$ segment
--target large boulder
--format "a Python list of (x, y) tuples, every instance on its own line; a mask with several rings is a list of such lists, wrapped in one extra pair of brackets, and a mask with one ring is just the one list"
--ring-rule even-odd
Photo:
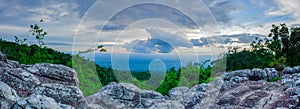
[(32, 66), (27, 68), (28, 72), (29, 71), (36, 76), (37, 76), (42, 83), (48, 83), (46, 84), (52, 83), (56, 83), (65, 85), (78, 86), (79, 86), (79, 82), (77, 76), (77, 72), (76, 74), (75, 70), (65, 66), (61, 65), (52, 64), (46, 63), (42, 63), (40, 64), (36, 64)]
[(239, 70), (230, 72), (226, 72), (224, 75), (224, 80), (228, 80), (233, 79), (237, 80), (237, 79), (241, 79), (243, 80), (238, 80), (238, 84), (240, 82), (241, 82), (249, 80), (253, 81), (264, 80), (271, 80), (276, 77), (280, 75), (279, 74), (276, 69), (272, 68), (268, 68), (262, 69), (255, 68), (251, 70), (248, 69), (244, 70)]
[(20, 97), (25, 97), (31, 94), (34, 88), (40, 84), (40, 83), (39, 79), (34, 76), (34, 75), (29, 72), (25, 70), (20, 68), (16, 68), (0, 67), (0, 80), (8, 85), (16, 91)]
[(108, 108), (183, 108), (183, 105), (176, 101), (165, 100), (163, 96), (160, 93), (152, 91), (142, 90), (131, 84), (124, 83), (120, 83), (112, 82), (101, 89), (95, 94), (86, 98), (89, 104), (89, 106), (95, 108), (95, 106), (103, 107)]
[[(292, 98), (290, 98), (288, 94), (284, 91), (284, 87), (277, 83), (273, 83), (262, 81), (248, 81), (243, 83), (237, 83), (240, 84), (236, 87), (233, 87), (231, 90), (221, 91), (215, 102), (217, 104), (213, 107), (234, 108), (284, 108), (294, 108), (298, 105), (298, 101)], [(283, 103), (280, 106), (276, 105), (278, 103)]]
[(0, 82), (0, 107), (3, 108), (9, 108), (13, 106), (14, 102), (18, 101), (20, 99), (16, 92), (16, 91), (6, 84), (2, 82)]
[[(207, 108), (243, 108), (299, 108), (300, 92), (300, 67), (286, 67), (280, 75), (274, 68), (257, 69), (257, 68), (250, 70), (249, 69), (230, 72), (225, 73), (222, 78), (218, 77), (213, 81), (209, 83), (195, 85), (193, 88), (183, 87), (177, 87), (170, 90), (168, 96), (164, 96), (159, 93), (154, 91), (142, 90), (131, 84), (127, 83), (119, 83), (113, 82), (105, 86), (95, 94), (90, 96), (85, 99), (83, 96), (81, 91), (78, 87), (78, 81), (76, 72), (71, 68), (61, 65), (50, 64), (44, 63), (32, 65), (24, 65), (12, 60), (8, 60), (5, 55), (0, 52), (0, 108), (11, 108), (15, 109), (26, 108), (48, 108), (59, 109), (88, 108), (94, 109), (111, 108), (150, 108), (154, 109), (161, 108), (192, 109)], [(278, 82), (267, 82), (267, 80), (271, 80), (278, 76), (282, 76)]]
[(283, 75), (285, 74), (289, 74), (300, 73), (300, 66), (296, 66), (292, 68), (290, 67), (283, 68), (285, 69), (282, 71)]
[(0, 50), (0, 61), (6, 62), (7, 60), (7, 58), (5, 54), (3, 54)]
[(48, 97), (44, 95), (39, 95), (33, 94), (28, 97), (21, 99), (14, 104), (13, 109), (74, 109), (73, 107), (68, 105), (62, 104), (58, 102), (57, 102), (52, 98)]
[(35, 94), (40, 95), (44, 95), (52, 98), (58, 102), (65, 104), (70, 105), (74, 107), (83, 107), (81, 108), (87, 107), (87, 104), (81, 91), (78, 87), (73, 86), (69, 86), (58, 84), (42, 84), (42, 85), (35, 88), (34, 93)]
[(58, 109), (65, 108), (63, 109), (81, 108), (87, 108), (87, 104), (85, 99), (81, 91), (78, 87), (78, 81), (76, 72), (72, 69), (68, 67), (61, 65), (49, 64), (45, 63), (32, 65), (34, 66), (28, 65), (20, 64), (16, 61), (8, 60), (5, 55), (0, 52), (0, 103), (1, 101), (0, 108), (11, 108), (15, 109), (32, 108), (48, 108)]

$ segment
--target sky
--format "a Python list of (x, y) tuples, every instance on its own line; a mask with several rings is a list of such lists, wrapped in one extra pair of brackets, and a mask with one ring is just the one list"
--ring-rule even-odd
[[(285, 23), (291, 26), (300, 24), (300, 0), (171, 0), (145, 0), (141, 1), (135, 0), (0, 0), (0, 38), (14, 42), (14, 36), (28, 39), (27, 44), (36, 44), (36, 41), (29, 31), (30, 24), (38, 24), (48, 33), (45, 38), (46, 46), (61, 51), (75, 53), (99, 45), (104, 45), (108, 52), (119, 53), (133, 53), (172, 54), (217, 54), (225, 51), (234, 46), (246, 46), (253, 41), (254, 37), (264, 37), (268, 34), (272, 24), (276, 24)], [(39, 22), (41, 18), (45, 22)]]

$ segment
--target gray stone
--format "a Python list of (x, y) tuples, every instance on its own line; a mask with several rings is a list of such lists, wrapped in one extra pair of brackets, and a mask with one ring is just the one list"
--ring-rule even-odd
[(208, 90), (208, 84), (204, 83), (196, 85), (190, 89), (190, 91), (195, 92), (206, 92), (204, 91)]
[(79, 86), (79, 82), (77, 76), (77, 74), (74, 69), (72, 69), (68, 67), (62, 65), (58, 65), (45, 63), (40, 63), (42, 64), (36, 64), (32, 66), (27, 68), (27, 70), (31, 72), (33, 74), (37, 76), (42, 83), (48, 83), (46, 84), (52, 83), (56, 83), (65, 85), (78, 86)]
[(11, 60), (8, 60), (7, 63), (13, 68), (18, 68), (19, 66), (19, 62)]
[(236, 76), (234, 77), (233, 77), (229, 80), (236, 83), (242, 83), (249, 80), (247, 77), (242, 77)]
[(271, 80), (275, 78), (276, 77), (280, 76), (278, 72), (275, 68), (266, 68), (264, 69), (267, 74), (268, 78), (268, 80)]
[(7, 60), (7, 58), (5, 54), (3, 54), (0, 50), (0, 61), (6, 62)]
[(110, 108), (184, 108), (184, 106), (180, 103), (176, 101), (166, 100), (164, 98), (160, 93), (152, 91), (142, 90), (131, 84), (125, 83), (119, 83), (113, 82), (105, 86), (97, 92), (97, 93), (86, 98), (88, 102), (90, 107), (94, 107), (99, 108), (97, 107)]
[(25, 97), (31, 94), (34, 88), (40, 84), (40, 81), (32, 74), (28, 72), (27, 71), (20, 68), (12, 68), (12, 69), (5, 67), (6, 68), (0, 67), (0, 81), (2, 81), (8, 85), (16, 91), (20, 97)]
[(300, 73), (300, 66), (296, 66), (292, 68), (290, 67), (283, 68), (285, 69), (281, 72), (284, 74), (289, 74)]
[(268, 76), (266, 72), (264, 72), (266, 71), (261, 69), (255, 68), (253, 70), (252, 68), (250, 75), (249, 76), (249, 80), (256, 80), (254, 81), (263, 80), (267, 80), (268, 78)]
[(15, 102), (19, 99), (20, 99), (15, 90), (14, 90), (6, 84), (2, 82), (0, 82), (0, 100), (1, 104), (0, 107), (3, 108), (11, 108), (9, 107), (13, 106), (14, 102)]
[(28, 97), (20, 100), (16, 102), (16, 104), (12, 107), (17, 109), (19, 108), (32, 109), (36, 108), (37, 109), (75, 109), (71, 106), (67, 105), (58, 103), (52, 98), (48, 97), (44, 95), (37, 95), (33, 94)]
[(38, 95), (44, 95), (52, 98), (58, 102), (65, 104), (70, 105), (74, 107), (79, 108), (77, 107), (83, 108), (87, 107), (87, 104), (81, 91), (78, 87), (73, 86), (69, 86), (58, 84), (42, 84), (42, 85), (35, 88), (34, 93)]

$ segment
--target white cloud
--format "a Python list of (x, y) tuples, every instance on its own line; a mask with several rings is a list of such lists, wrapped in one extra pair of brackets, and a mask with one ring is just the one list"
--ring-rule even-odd
[(300, 1), (298, 0), (274, 0), (278, 3), (278, 7), (273, 7), (266, 11), (265, 14), (271, 16), (276, 16), (285, 15), (292, 14), (295, 18), (299, 18), (300, 16), (300, 11), (299, 13), (300, 7), (299, 8), (300, 4)]
[(29, 28), (17, 26), (18, 25), (0, 25), (0, 34), (13, 35), (21, 35), (28, 34), (29, 36), (29, 29), (28, 31)]
[[(187, 1), (182, 0), (172, 1), (167, 0), (163, 1), (158, 0), (136, 1), (127, 0), (121, 1), (96, 1), (88, 11), (78, 9), (87, 4), (82, 4), (72, 1), (65, 1), (61, 2), (55, 1), (46, 1), (48, 2), (39, 1), (36, 6), (32, 4), (22, 5), (22, 3), (12, 2), (1, 0), (0, 8), (3, 13), (1, 15), (7, 19), (0, 24), (0, 33), (23, 34), (28, 34), (29, 24), (37, 22), (42, 18), (46, 21), (40, 25), (49, 33), (48, 37), (56, 36), (57, 39), (49, 38), (49, 42), (54, 42), (63, 38), (64, 42), (76, 43), (75, 50), (89, 48), (97, 44), (101, 44), (106, 45), (110, 51), (114, 46), (116, 51), (127, 52), (123, 45), (129, 43), (135, 40), (146, 40), (152, 36), (156, 38), (171, 42), (185, 49), (189, 49), (194, 48), (189, 44), (190, 39), (199, 39), (202, 37), (210, 37), (227, 34), (225, 35), (248, 33), (253, 33), (267, 35), (272, 23), (279, 24), (279, 22), (269, 22), (263, 21), (258, 26), (256, 21), (241, 21), (241, 25), (231, 24), (232, 19), (236, 19), (232, 16), (232, 12), (236, 12), (243, 13), (242, 8), (246, 8), (239, 5), (245, 1), (219, 0)], [(125, 13), (113, 26), (117, 26), (125, 22), (125, 29), (123, 28), (109, 31), (101, 31), (101, 27), (105, 25), (107, 21), (119, 12), (131, 6), (138, 4), (147, 3), (145, 2), (156, 3), (171, 7), (183, 13), (197, 23), (200, 27), (195, 29), (185, 28), (177, 22), (186, 23), (184, 19), (182, 21), (182, 16), (171, 13), (174, 11), (161, 11), (162, 8), (158, 7), (145, 8), (155, 12), (161, 12), (162, 16), (157, 19), (172, 17), (172, 19), (163, 19), (164, 21), (153, 20), (141, 21), (135, 21), (136, 18), (143, 17), (137, 13), (141, 11), (137, 10)], [(298, 10), (300, 10), (300, 0), (294, 0), (286, 1), (280, 0), (276, 0), (278, 7), (270, 8), (266, 1), (260, 0), (251, 0), (269, 10), (265, 11), (266, 16), (291, 15), (297, 20), (289, 22), (287, 23), (290, 24), (299, 23), (300, 14)], [(146, 28), (156, 29), (166, 32), (151, 32), (147, 33)], [(12, 8), (5, 8), (10, 5), (2, 5), (10, 2)], [(13, 25), (5, 25), (6, 22), (13, 24)], [(265, 21), (265, 16), (261, 19)], [(75, 34), (78, 36), (74, 39)], [(18, 22), (14, 25), (14, 21)]]

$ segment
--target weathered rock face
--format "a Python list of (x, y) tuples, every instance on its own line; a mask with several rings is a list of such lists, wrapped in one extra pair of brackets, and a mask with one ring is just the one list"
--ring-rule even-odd
[(44, 95), (37, 95), (33, 94), (28, 97), (22, 99), (18, 101), (17, 102), (13, 107), (12, 105), (12, 108), (17, 109), (23, 109), (23, 108), (27, 109), (36, 108), (53, 109), (75, 109), (71, 106), (67, 105), (58, 103), (52, 98), (48, 97)]
[(14, 103), (20, 99), (15, 90), (10, 87), (6, 84), (2, 82), (0, 82), (0, 102), (1, 100), (0, 107), (3, 108), (8, 108), (12, 107)]
[(29, 67), (25, 69), (29, 71), (36, 76), (38, 77), (42, 84), (43, 83), (56, 83), (66, 85), (77, 86), (79, 85), (79, 81), (78, 81), (76, 72), (72, 69), (68, 67), (61, 65), (50, 64), (44, 63), (40, 63), (42, 64), (36, 64), (30, 67)]
[(1, 101), (0, 108), (2, 109), (11, 108), (15, 109), (32, 108), (37, 108), (58, 109), (87, 108), (87, 104), (80, 89), (78, 87), (78, 81), (76, 72), (72, 69), (62, 65), (47, 64), (45, 63), (40, 64), (36, 64), (32, 66), (26, 65), (20, 65), (17, 61), (8, 60), (5, 55), (0, 52), (0, 103)]
[(16, 68), (0, 67), (0, 81), (2, 81), (7, 84), (17, 92), (19, 96), (24, 97), (25, 97), (31, 94), (34, 88), (40, 84), (40, 83), (39, 79), (34, 76), (34, 75), (29, 72), (25, 70), (20, 68)]
[[(221, 91), (218, 97), (219, 98), (215, 100), (216, 105), (213, 107), (218, 107), (218, 108), (222, 107), (231, 108), (268, 108), (266, 109), (273, 108), (277, 108), (275, 107), (282, 108), (295, 108), (298, 102), (298, 101), (289, 97), (290, 95), (285, 93), (283, 86), (277, 83), (273, 83), (262, 81), (248, 81), (243, 83), (238, 83), (238, 86), (231, 89), (232, 90)], [(277, 105), (278, 103), (282, 103), (282, 105)]]
[(134, 108), (183, 108), (183, 105), (176, 101), (172, 101), (164, 99), (164, 98), (160, 93), (152, 91), (142, 90), (131, 84), (123, 83), (117, 83), (113, 82), (105, 86), (95, 94), (86, 98), (89, 103), (90, 103), (89, 106), (94, 108), (98, 106), (100, 106), (98, 108), (104, 107), (105, 108)]
[(82, 93), (78, 87), (73, 86), (69, 86), (58, 84), (43, 84), (35, 88), (34, 93), (40, 95), (44, 95), (52, 98), (58, 102), (65, 104), (68, 104), (75, 107), (86, 107), (87, 105)]
[[(275, 108), (299, 108), (300, 88), (300, 72), (297, 73), (297, 67), (291, 68), (293, 73), (284, 73), (287, 74), (283, 76), (282, 79), (277, 82), (268, 82), (265, 80), (270, 80), (280, 75), (275, 69), (271, 68), (262, 69), (242, 70), (224, 73), (224, 77), (222, 79), (218, 78), (213, 82), (206, 84), (199, 84), (191, 88), (183, 87), (178, 87), (174, 88), (169, 92), (170, 100), (177, 101), (184, 105), (184, 108), (189, 109), (209, 108), (218, 109), (227, 109), (236, 108), (240, 109), (255, 108), (264, 108), (268, 109)], [(219, 87), (215, 84), (223, 84)], [(221, 82), (215, 82), (217, 81), (223, 81)], [(211, 96), (215, 94), (217, 96)]]
[[(191, 88), (185, 87), (177, 87), (170, 90), (168, 96), (164, 96), (159, 93), (154, 91), (142, 90), (131, 84), (125, 83), (119, 83), (113, 82), (100, 89), (97, 93), (86, 98), (83, 97), (82, 93), (78, 87), (79, 84), (76, 72), (72, 69), (62, 65), (57, 65), (44, 63), (32, 65), (33, 66), (20, 64), (16, 61), (8, 60), (5, 55), (0, 52), (0, 108), (11, 108), (16, 109), (31, 108), (72, 109), (77, 108), (106, 109), (131, 108), (147, 108), (158, 109), (162, 108), (189, 109), (199, 109), (206, 108), (219, 109), (236, 108), (240, 109), (257, 108), (269, 109), (278, 108), (293, 108), (300, 109), (300, 67), (287, 67), (282, 72), (278, 72), (273, 68), (242, 70), (224, 73), (221, 77), (217, 77), (214, 81), (204, 84), (199, 84)], [(280, 80), (276, 82), (267, 82), (267, 80), (271, 80), (278, 76), (282, 76)]]

